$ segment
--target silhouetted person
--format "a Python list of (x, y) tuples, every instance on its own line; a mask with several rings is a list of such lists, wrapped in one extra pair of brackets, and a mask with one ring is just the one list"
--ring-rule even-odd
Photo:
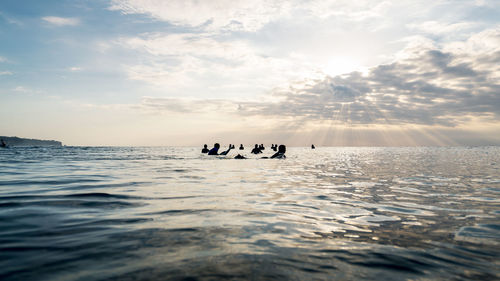
[(244, 150), (243, 144), (240, 144), (239, 150)]
[(2, 138), (0, 141), (1, 141), (0, 146), (1, 147), (7, 147), (7, 145)]
[(231, 144), (228, 146), (232, 149), (235, 149), (235, 146), (232, 144)]
[(265, 148), (263, 144), (262, 144), (259, 146), (260, 150), (265, 150)]
[(208, 155), (218, 155), (218, 151), (220, 147), (220, 144), (219, 143), (215, 143), (213, 148), (209, 150), (211, 151), (208, 152)]
[(261, 149), (259, 148), (258, 144), (255, 144), (255, 146), (253, 150), (252, 149), (251, 153), (256, 154), (262, 153)]
[(278, 149), (278, 152), (277, 152), (269, 158), (272, 158), (270, 159), (275, 158), (286, 158), (285, 154), (286, 150), (286, 146), (284, 145), (280, 145)]
[(220, 147), (220, 144), (219, 143), (215, 143), (213, 148), (208, 152), (208, 155), (227, 155), (227, 154), (231, 149), (231, 145), (228, 150), (224, 151), (219, 154), (218, 151)]
[(315, 149), (315, 147), (313, 143), (311, 146), (311, 149)]
[(235, 159), (248, 159), (244, 156), (239, 154), (238, 155), (233, 158)]
[(202, 149), (201, 153), (208, 153), (209, 151), (208, 147), (207, 149), (207, 144), (204, 144), (204, 148)]

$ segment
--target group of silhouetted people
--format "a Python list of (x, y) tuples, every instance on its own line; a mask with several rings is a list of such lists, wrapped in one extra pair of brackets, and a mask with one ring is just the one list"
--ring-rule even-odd
[[(220, 145), (219, 143), (215, 143), (213, 148), (209, 150), (206, 143), (204, 146), (201, 152), (204, 153), (208, 153), (208, 155), (222, 155), (226, 155), (230, 150), (235, 148), (235, 146), (231, 144), (229, 145), (229, 149), (226, 151), (222, 152), (219, 154), (218, 151), (220, 147)], [(241, 147), (240, 148), (241, 150)]]
[(220, 145), (219, 143), (215, 143), (213, 148), (209, 150), (206, 143), (204, 146), (204, 147), (201, 152), (203, 153), (207, 153), (209, 155), (227, 155), (227, 154), (230, 150), (235, 148), (234, 145), (230, 144), (228, 150), (218, 153), (219, 149), (220, 149)]
[(257, 144), (254, 145), (256, 146), (252, 149), (251, 153), (254, 154), (264, 153), (263, 152), (262, 146), (260, 146)]
[[(213, 148), (209, 150), (207, 146), (207, 144), (205, 144), (201, 152), (203, 153), (207, 153), (209, 155), (227, 155), (231, 149), (235, 149), (234, 145), (230, 144), (228, 149), (220, 153), (218, 152), (220, 148), (220, 144), (219, 143), (215, 143)], [(270, 157), (261, 157), (264, 158), (286, 158), (285, 154), (286, 150), (286, 146), (282, 145), (272, 144), (271, 149), (277, 152)], [(265, 148), (263, 144), (260, 145), (256, 144), (255, 145), (251, 152), (253, 154), (258, 154), (262, 153)], [(242, 155), (239, 154), (233, 158), (237, 159), (246, 159), (246, 157)], [(240, 144), (239, 150), (244, 150), (244, 148), (243, 144)]]

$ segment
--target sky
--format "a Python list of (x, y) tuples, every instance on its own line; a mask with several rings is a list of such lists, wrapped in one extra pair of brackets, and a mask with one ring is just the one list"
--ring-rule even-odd
[(215, 142), (226, 144), (282, 143), (294, 146), (410, 146), (500, 145), (500, 0), (390, 0), (386, 1), (366, 0), (256, 0), (252, 1), (232, 0), (58, 0), (1, 0), (0, 8), (0, 135), (59, 140), (68, 145), (169, 146), (211, 144)]

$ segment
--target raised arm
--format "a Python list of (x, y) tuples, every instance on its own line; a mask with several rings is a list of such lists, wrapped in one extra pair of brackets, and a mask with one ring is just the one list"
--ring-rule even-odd
[(228, 150), (222, 152), (218, 155), (227, 155), (228, 153), (232, 148), (231, 145)]

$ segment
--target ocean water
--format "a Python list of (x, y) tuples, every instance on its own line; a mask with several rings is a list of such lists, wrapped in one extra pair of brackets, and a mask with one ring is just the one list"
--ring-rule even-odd
[[(230, 159), (240, 150), (232, 151), (228, 157), (213, 157), (199, 154), (200, 148), (158, 147), (63, 147), (59, 148), (0, 148), (0, 280), (312, 280), (500, 280), (500, 147), (391, 148), (288, 148), (286, 159)], [(271, 155), (268, 147), (264, 155)]]

